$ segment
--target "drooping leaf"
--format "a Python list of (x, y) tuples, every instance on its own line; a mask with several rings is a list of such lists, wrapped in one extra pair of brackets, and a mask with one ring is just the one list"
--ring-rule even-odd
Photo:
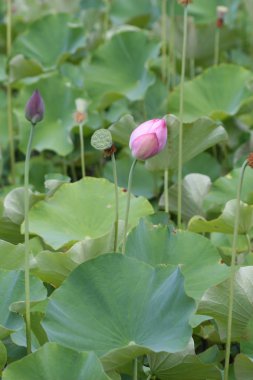
[[(225, 130), (222, 126), (218, 126), (214, 121), (206, 117), (202, 117), (191, 124), (183, 124), (183, 164), (210, 147), (218, 143), (227, 139), (227, 134)], [(174, 171), (178, 165), (178, 148), (179, 126), (179, 119), (173, 115), (167, 115), (168, 135), (167, 144), (163, 151), (152, 158), (147, 160), (146, 163), (147, 167), (151, 170), (163, 170), (169, 167)]]
[[(195, 216), (189, 221), (188, 228), (190, 231), (197, 232), (219, 232), (232, 234), (234, 230), (234, 225), (236, 210), (236, 199), (227, 202), (224, 209), (222, 213), (218, 218), (211, 220), (207, 220), (200, 216)], [(239, 234), (245, 234), (249, 232), (253, 225), (253, 206), (240, 202), (240, 208), (239, 231), (238, 229)]]
[[(229, 276), (228, 268), (224, 265), (220, 264), (220, 257), (217, 250), (208, 239), (197, 234), (186, 232), (171, 232), (166, 226), (158, 225), (153, 225), (147, 222), (142, 221), (128, 236), (126, 248), (126, 255), (145, 262), (153, 266), (164, 264), (176, 265), (181, 264), (181, 268), (182, 272), (185, 277), (185, 287), (187, 294), (196, 299), (200, 299), (203, 294), (209, 287), (222, 281)], [(212, 271), (212, 276), (209, 276), (210, 271)]]
[[(121, 255), (107, 254), (82, 264), (74, 270), (62, 285), (51, 296), (43, 325), (50, 340), (77, 350), (93, 350), (101, 359), (106, 370), (112, 370), (140, 355), (153, 351), (157, 352), (161, 351), (174, 352), (184, 349), (191, 337), (191, 331), (188, 320), (195, 308), (194, 301), (185, 294), (183, 284), (183, 278), (179, 270), (170, 266), (154, 268), (146, 264)], [(72, 302), (67, 301), (71, 298)]]
[[(239, 341), (244, 336), (248, 323), (252, 317), (253, 307), (253, 300), (252, 281), (253, 267), (251, 266), (240, 268), (236, 273), (233, 310), (232, 331), (232, 341)], [(216, 321), (221, 339), (225, 341), (227, 327), (229, 284), (229, 279), (220, 284), (207, 290), (200, 303), (198, 309), (198, 313), (212, 316)]]
[(50, 380), (54, 379), (69, 380), (78, 380), (82, 378), (92, 380), (109, 380), (109, 378), (104, 372), (101, 364), (93, 352), (78, 352), (54, 343), (47, 343), (36, 352), (24, 358), (9, 365), (3, 373), (3, 380)]
[(250, 380), (252, 379), (253, 367), (253, 358), (244, 354), (238, 354), (235, 359), (234, 369), (235, 371), (235, 376), (236, 380)]
[[(203, 202), (204, 198), (208, 192), (211, 185), (210, 179), (208, 176), (194, 173), (188, 175), (183, 179), (182, 186), (182, 217), (185, 221), (189, 221), (190, 218), (195, 215), (204, 215), (203, 210)], [(170, 211), (177, 212), (178, 185), (176, 184), (169, 189), (169, 199)], [(159, 206), (164, 206), (164, 192), (159, 202)]]

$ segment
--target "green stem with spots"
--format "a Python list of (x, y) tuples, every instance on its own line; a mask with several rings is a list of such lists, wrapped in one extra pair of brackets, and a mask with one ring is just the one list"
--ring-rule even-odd
[(218, 65), (219, 63), (219, 51), (220, 47), (219, 49), (220, 41), (220, 28), (217, 27), (215, 33), (215, 38), (214, 55), (214, 65)]
[(138, 358), (135, 358), (133, 364), (133, 380), (138, 380)]
[(32, 145), (33, 138), (35, 126), (31, 124), (31, 126), (29, 138), (27, 148), (25, 161), (24, 184), (24, 223), (25, 245), (25, 304), (26, 302), (25, 309), (26, 335), (27, 349), (27, 354), (31, 353), (31, 326), (30, 303), (30, 259), (29, 236), (29, 215), (28, 217), (29, 209), (29, 172), (30, 160)]
[(118, 185), (117, 172), (115, 155), (113, 152), (111, 158), (112, 160), (113, 174), (115, 190), (115, 212), (114, 231), (114, 252), (117, 252), (118, 240), (118, 228), (119, 210), (118, 189)]
[(240, 203), (242, 187), (243, 179), (245, 170), (248, 164), (248, 160), (245, 160), (241, 168), (240, 176), (239, 181), (237, 192), (236, 205), (235, 218), (234, 227), (232, 248), (231, 267), (231, 272), (229, 282), (229, 293), (228, 308), (227, 331), (226, 350), (225, 357), (224, 380), (229, 380), (229, 366), (231, 347), (232, 325), (233, 302), (234, 296), (234, 286), (236, 270), (236, 251), (238, 235), (239, 228), (240, 208)]
[(126, 239), (128, 227), (128, 223), (130, 206), (131, 195), (132, 183), (134, 169), (137, 162), (137, 160), (135, 159), (132, 164), (131, 168), (130, 169), (128, 181), (127, 197), (127, 201), (125, 217), (124, 226), (123, 244), (122, 247), (122, 254), (125, 254), (126, 246)]
[(187, 36), (187, 23), (188, 9), (187, 4), (184, 8), (184, 19), (183, 38), (182, 59), (181, 72), (180, 95), (180, 107), (179, 111), (180, 117), (179, 134), (178, 157), (178, 202), (177, 206), (178, 212), (177, 222), (178, 228), (181, 228), (182, 206), (182, 175), (183, 147), (183, 121), (184, 91), (185, 69), (186, 58)]
[(166, 58), (167, 50), (167, 43), (166, 39), (167, 35), (167, 0), (162, 0), (162, 11), (161, 26), (162, 46), (162, 79), (164, 83), (166, 82), (167, 72), (167, 56)]
[(85, 151), (84, 146), (83, 129), (83, 124), (79, 124), (79, 130), (80, 144), (81, 160), (81, 164), (82, 178), (84, 178), (86, 174), (85, 171)]
[(10, 73), (9, 62), (11, 54), (12, 44), (12, 0), (7, 0), (7, 7), (6, 30), (6, 52), (8, 61), (7, 72), (7, 120), (8, 130), (9, 150), (10, 158), (11, 178), (11, 182), (15, 184), (15, 158), (14, 135), (13, 125), (12, 112), (12, 91), (10, 79)]
[(170, 59), (169, 62), (170, 67), (169, 68), (168, 83), (168, 87), (172, 87), (170, 88), (173, 89), (175, 85), (175, 71), (176, 73), (175, 66), (175, 52), (174, 54), (175, 47), (174, 49), (175, 41), (175, 0), (171, 0), (170, 16), (169, 41), (169, 55)]
[(169, 194), (168, 190), (169, 178), (169, 172), (168, 167), (166, 170), (165, 168), (164, 175), (164, 197), (165, 211), (168, 215), (169, 213)]

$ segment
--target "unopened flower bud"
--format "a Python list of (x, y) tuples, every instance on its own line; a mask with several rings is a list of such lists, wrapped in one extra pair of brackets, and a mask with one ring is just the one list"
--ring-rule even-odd
[(225, 15), (227, 14), (228, 10), (229, 9), (225, 6), (217, 6), (217, 20), (216, 24), (218, 28), (222, 28), (224, 23)]
[(75, 101), (76, 107), (76, 111), (74, 114), (74, 118), (75, 122), (79, 124), (83, 123), (86, 118), (87, 103), (84, 99), (80, 98), (77, 98)]
[(192, 0), (178, 0), (178, 3), (181, 5), (187, 6), (188, 4), (192, 3)]
[(131, 134), (130, 139), (129, 146), (132, 152), (132, 154), (136, 159), (145, 160), (157, 154), (165, 147), (167, 139), (167, 130), (166, 121), (163, 119), (153, 119), (143, 123), (136, 128)]
[(45, 108), (43, 99), (40, 94), (39, 90), (35, 90), (26, 105), (25, 112), (26, 119), (28, 120), (34, 125), (41, 121), (43, 119)]

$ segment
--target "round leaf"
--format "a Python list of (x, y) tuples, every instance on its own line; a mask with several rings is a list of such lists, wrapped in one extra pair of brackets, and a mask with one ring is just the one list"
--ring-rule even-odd
[(74, 380), (86, 379), (93, 380), (109, 380), (109, 379), (104, 372), (101, 364), (94, 353), (78, 352), (65, 347), (60, 346), (55, 343), (48, 343), (34, 353), (24, 358), (9, 365), (3, 374), (3, 380), (50, 380), (54, 379), (69, 380), (69, 379)]
[(153, 268), (146, 264), (119, 254), (107, 254), (86, 262), (77, 267), (64, 282), (61, 287), (56, 290), (50, 298), (43, 325), (50, 340), (54, 341), (77, 350), (92, 350), (101, 358), (107, 370), (111, 370), (140, 355), (153, 351), (157, 352), (161, 351), (176, 352), (184, 349), (191, 337), (191, 331), (188, 320), (195, 310), (195, 305), (192, 299), (187, 296), (184, 291), (183, 278), (179, 270), (172, 267), (165, 267)]

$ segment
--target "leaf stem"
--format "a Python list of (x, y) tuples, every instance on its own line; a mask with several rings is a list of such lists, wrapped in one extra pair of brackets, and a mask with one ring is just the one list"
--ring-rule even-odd
[(84, 148), (83, 131), (83, 125), (81, 122), (79, 125), (79, 132), (80, 142), (81, 158), (81, 164), (82, 178), (86, 177), (85, 176), (85, 152)]
[(229, 293), (228, 308), (227, 331), (226, 349), (225, 360), (224, 376), (224, 380), (229, 380), (229, 364), (231, 347), (232, 325), (233, 302), (234, 296), (234, 287), (236, 268), (236, 252), (238, 233), (239, 228), (240, 208), (240, 203), (242, 186), (244, 174), (246, 168), (248, 164), (248, 160), (245, 160), (241, 168), (240, 176), (238, 185), (236, 203), (236, 207), (234, 227), (232, 248), (231, 267), (231, 271), (229, 285)]
[(125, 212), (124, 230), (123, 241), (122, 250), (122, 254), (125, 254), (126, 244), (126, 239), (128, 227), (128, 222), (130, 206), (131, 195), (132, 181), (133, 177), (133, 173), (137, 160), (135, 159), (132, 164), (131, 168), (130, 169), (128, 181), (127, 196), (126, 213)]
[(7, 0), (7, 7), (6, 30), (6, 52), (8, 61), (7, 66), (7, 83), (6, 87), (7, 91), (7, 116), (8, 132), (9, 148), (10, 160), (11, 176), (11, 180), (15, 185), (15, 158), (14, 135), (13, 127), (12, 110), (12, 91), (10, 77), (10, 73), (9, 62), (11, 54), (12, 44), (12, 0)]
[(138, 380), (138, 358), (135, 358), (133, 364), (133, 380)]
[(184, 8), (184, 19), (183, 38), (182, 59), (181, 72), (180, 95), (180, 108), (179, 112), (180, 116), (179, 135), (178, 158), (178, 206), (177, 204), (178, 213), (177, 222), (178, 228), (181, 228), (182, 203), (182, 161), (183, 139), (183, 117), (184, 95), (184, 91), (185, 69), (186, 54), (187, 38), (187, 23), (188, 9), (187, 4)]
[(219, 53), (220, 37), (220, 28), (217, 27), (215, 33), (215, 38), (214, 55), (214, 65), (218, 65), (219, 63)]
[(165, 211), (168, 215), (169, 213), (169, 196), (168, 189), (169, 179), (169, 175), (168, 171), (169, 173), (168, 167), (166, 170), (165, 168), (164, 175), (164, 195)]
[(248, 254), (251, 253), (251, 242), (250, 237), (248, 233), (246, 233), (245, 237), (246, 235), (246, 237), (248, 248)]
[(34, 130), (34, 125), (31, 124), (31, 126), (29, 138), (27, 148), (25, 161), (24, 184), (24, 223), (25, 245), (25, 297), (26, 303), (25, 312), (26, 332), (27, 350), (27, 354), (31, 353), (31, 327), (30, 304), (30, 259), (29, 236), (29, 215), (28, 217), (29, 209), (29, 170), (30, 160)]
[(162, 8), (161, 27), (162, 47), (162, 79), (164, 83), (166, 82), (167, 72), (167, 59), (166, 55), (167, 51), (167, 43), (166, 39), (167, 35), (167, 0), (162, 0)]
[(118, 189), (118, 185), (117, 172), (115, 155), (113, 152), (111, 158), (112, 160), (113, 174), (115, 190), (115, 209), (114, 234), (114, 252), (117, 252), (118, 238), (118, 228), (119, 210)]
[(175, 39), (175, 0), (171, 0), (170, 16), (169, 37), (169, 52), (170, 60), (169, 58), (170, 65), (168, 79), (168, 87), (172, 87), (170, 88), (173, 89), (175, 85), (175, 55), (174, 51)]

